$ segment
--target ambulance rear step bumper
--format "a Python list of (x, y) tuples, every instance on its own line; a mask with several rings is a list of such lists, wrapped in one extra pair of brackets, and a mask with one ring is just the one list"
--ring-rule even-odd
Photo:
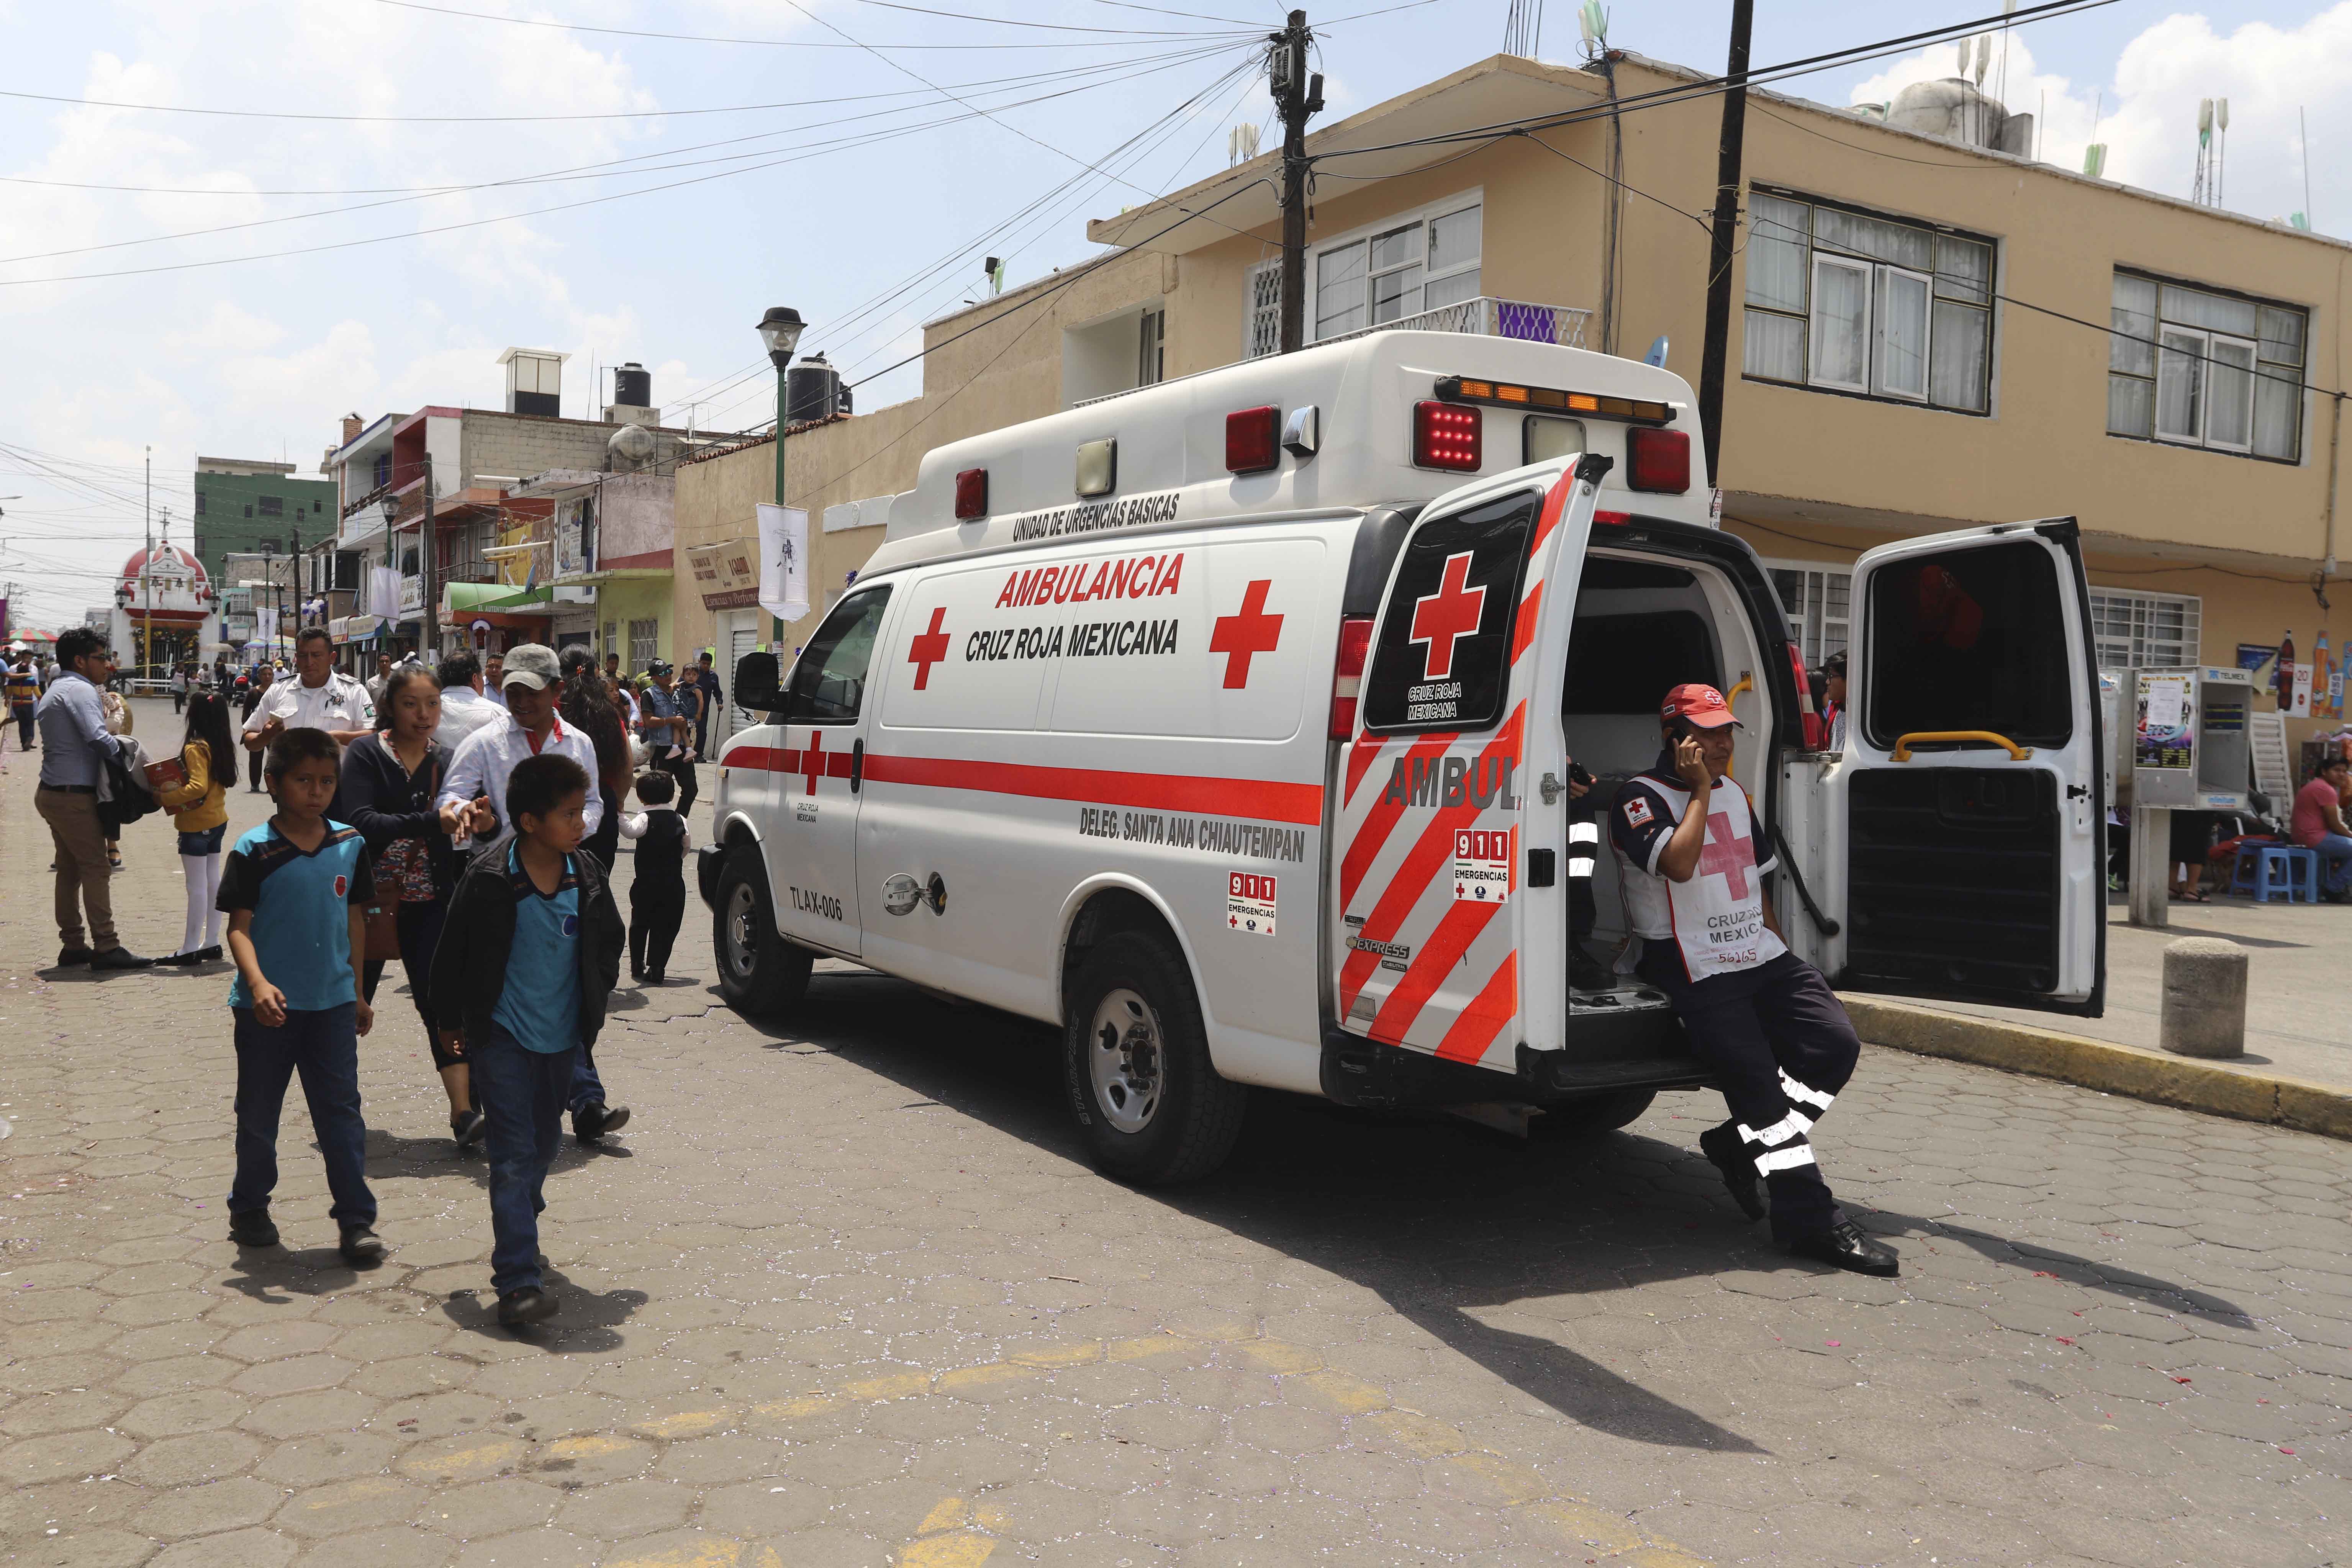
[(1680, 1023), (1670, 1011), (1643, 1009), (1591, 1019), (1580, 1012), (1571, 1020), (1576, 1043), (1562, 1051), (1539, 1051), (1519, 1045), (1515, 1072), (1444, 1061), (1416, 1051), (1378, 1042), (1331, 1026), (1325, 1030), (1319, 1078), (1323, 1094), (1336, 1103), (1368, 1109), (1428, 1109), (1500, 1101), (1549, 1105), (1617, 1089), (1705, 1087), (1712, 1081), (1686, 1051)]

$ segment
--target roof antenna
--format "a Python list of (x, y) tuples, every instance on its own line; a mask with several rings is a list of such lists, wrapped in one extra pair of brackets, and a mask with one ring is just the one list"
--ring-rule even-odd
[(2085, 147), (2083, 166), (2083, 174), (2095, 179), (2104, 177), (2104, 164), (2107, 150), (2106, 145), (2096, 141), (2097, 130), (2103, 112), (2103, 89), (2095, 94), (2095, 110), (2091, 141)]

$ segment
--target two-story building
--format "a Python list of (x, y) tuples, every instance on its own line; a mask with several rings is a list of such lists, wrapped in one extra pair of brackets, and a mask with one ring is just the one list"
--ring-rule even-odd
[[(2289, 640), (2306, 663), (2327, 627), (2326, 586), (2335, 571), (2346, 243), (2070, 172), (2027, 157), (2031, 126), (1953, 81), (1885, 105), (1843, 110), (1760, 90), (1750, 93), (1718, 477), (1723, 524), (1767, 557), (1809, 662), (1845, 645), (1851, 561), (1879, 541), (1974, 524), (2072, 514), (2085, 530), (2102, 663), (2115, 667), (2235, 663)], [(1302, 315), (1309, 343), (1392, 325), (1538, 338), (1661, 361), (1697, 385), (1721, 108), (1700, 73), (1618, 52), (1585, 69), (1497, 56), (1318, 130)], [(876, 414), (792, 434), (789, 466), (814, 511), (910, 485), (921, 451), (939, 441), (1276, 350), (1280, 308), (1276, 160), (1271, 153), (1088, 227), (1120, 253), (1075, 283), (1055, 275), (929, 324), (923, 397)], [(747, 452), (681, 470), (681, 538), (747, 528), (750, 501), (771, 499), (772, 454)], [(881, 535), (869, 527), (818, 547), (819, 573), (834, 591)], [(2302, 732), (2341, 716), (2340, 680), (2320, 683)], [(783, 631), (787, 652), (814, 621)]]

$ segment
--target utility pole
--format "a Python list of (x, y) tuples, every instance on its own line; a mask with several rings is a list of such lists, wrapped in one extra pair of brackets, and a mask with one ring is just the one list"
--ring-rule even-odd
[(425, 457), (425, 507), (422, 520), (423, 542), (420, 558), (423, 637), (419, 658), (429, 665), (438, 661), (439, 631), (436, 561), (437, 547), (436, 518), (435, 476), (430, 454)]
[(1719, 459), (1730, 307), (1731, 272), (1742, 171), (1745, 110), (1752, 17), (1752, 0), (1734, 0), (1721, 122), (1717, 190), (1711, 224), (1711, 240), (1699, 402), (1702, 439), (1709, 479), (1720, 489)]
[(146, 447), (144, 461), (145, 467), (143, 517), (146, 549), (142, 575), (146, 613), (140, 653), (139, 677), (143, 677), (152, 645), (152, 577), (154, 544), (152, 489), (152, 444)]
[(1280, 352), (1290, 353), (1303, 347), (1307, 162), (1305, 148), (1307, 120), (1323, 108), (1321, 74), (1307, 72), (1308, 51), (1313, 37), (1303, 10), (1290, 11), (1285, 30), (1269, 35), (1269, 87), (1278, 107), (1284, 131), (1280, 202), (1283, 218), (1280, 298)]

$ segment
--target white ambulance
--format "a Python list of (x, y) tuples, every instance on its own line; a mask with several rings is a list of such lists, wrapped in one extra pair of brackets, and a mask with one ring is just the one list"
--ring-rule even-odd
[(1547, 343), (1391, 331), (1166, 382), (932, 450), (890, 513), (886, 541), (790, 669), (755, 653), (734, 672), (737, 701), (770, 719), (732, 737), (719, 758), (714, 839), (698, 865), (727, 1000), (746, 1014), (790, 1017), (822, 955), (1062, 1027), (1069, 1103), (1102, 1168), (1138, 1182), (1199, 1176), (1228, 1153), (1254, 1086), (1376, 1107), (1443, 1107), (1550, 1133), (1622, 1126), (1661, 1090), (1706, 1082), (1663, 996), (1629, 978), (1570, 988), (1570, 942), (1606, 954), (1626, 933), (1605, 826), (1612, 789), (1657, 757), (1659, 697), (1685, 680), (1726, 690), (1742, 724), (1733, 769), (1786, 852), (1771, 880), (1790, 944), (1846, 988), (2096, 1014), (2105, 973), (2099, 702), (2084, 574), (2071, 519), (1976, 528), (1871, 549), (1854, 570), (1847, 749), (1809, 750), (1804, 680), (1783, 608), (1748, 546), (1715, 527), (1689, 388), (1666, 371)]

